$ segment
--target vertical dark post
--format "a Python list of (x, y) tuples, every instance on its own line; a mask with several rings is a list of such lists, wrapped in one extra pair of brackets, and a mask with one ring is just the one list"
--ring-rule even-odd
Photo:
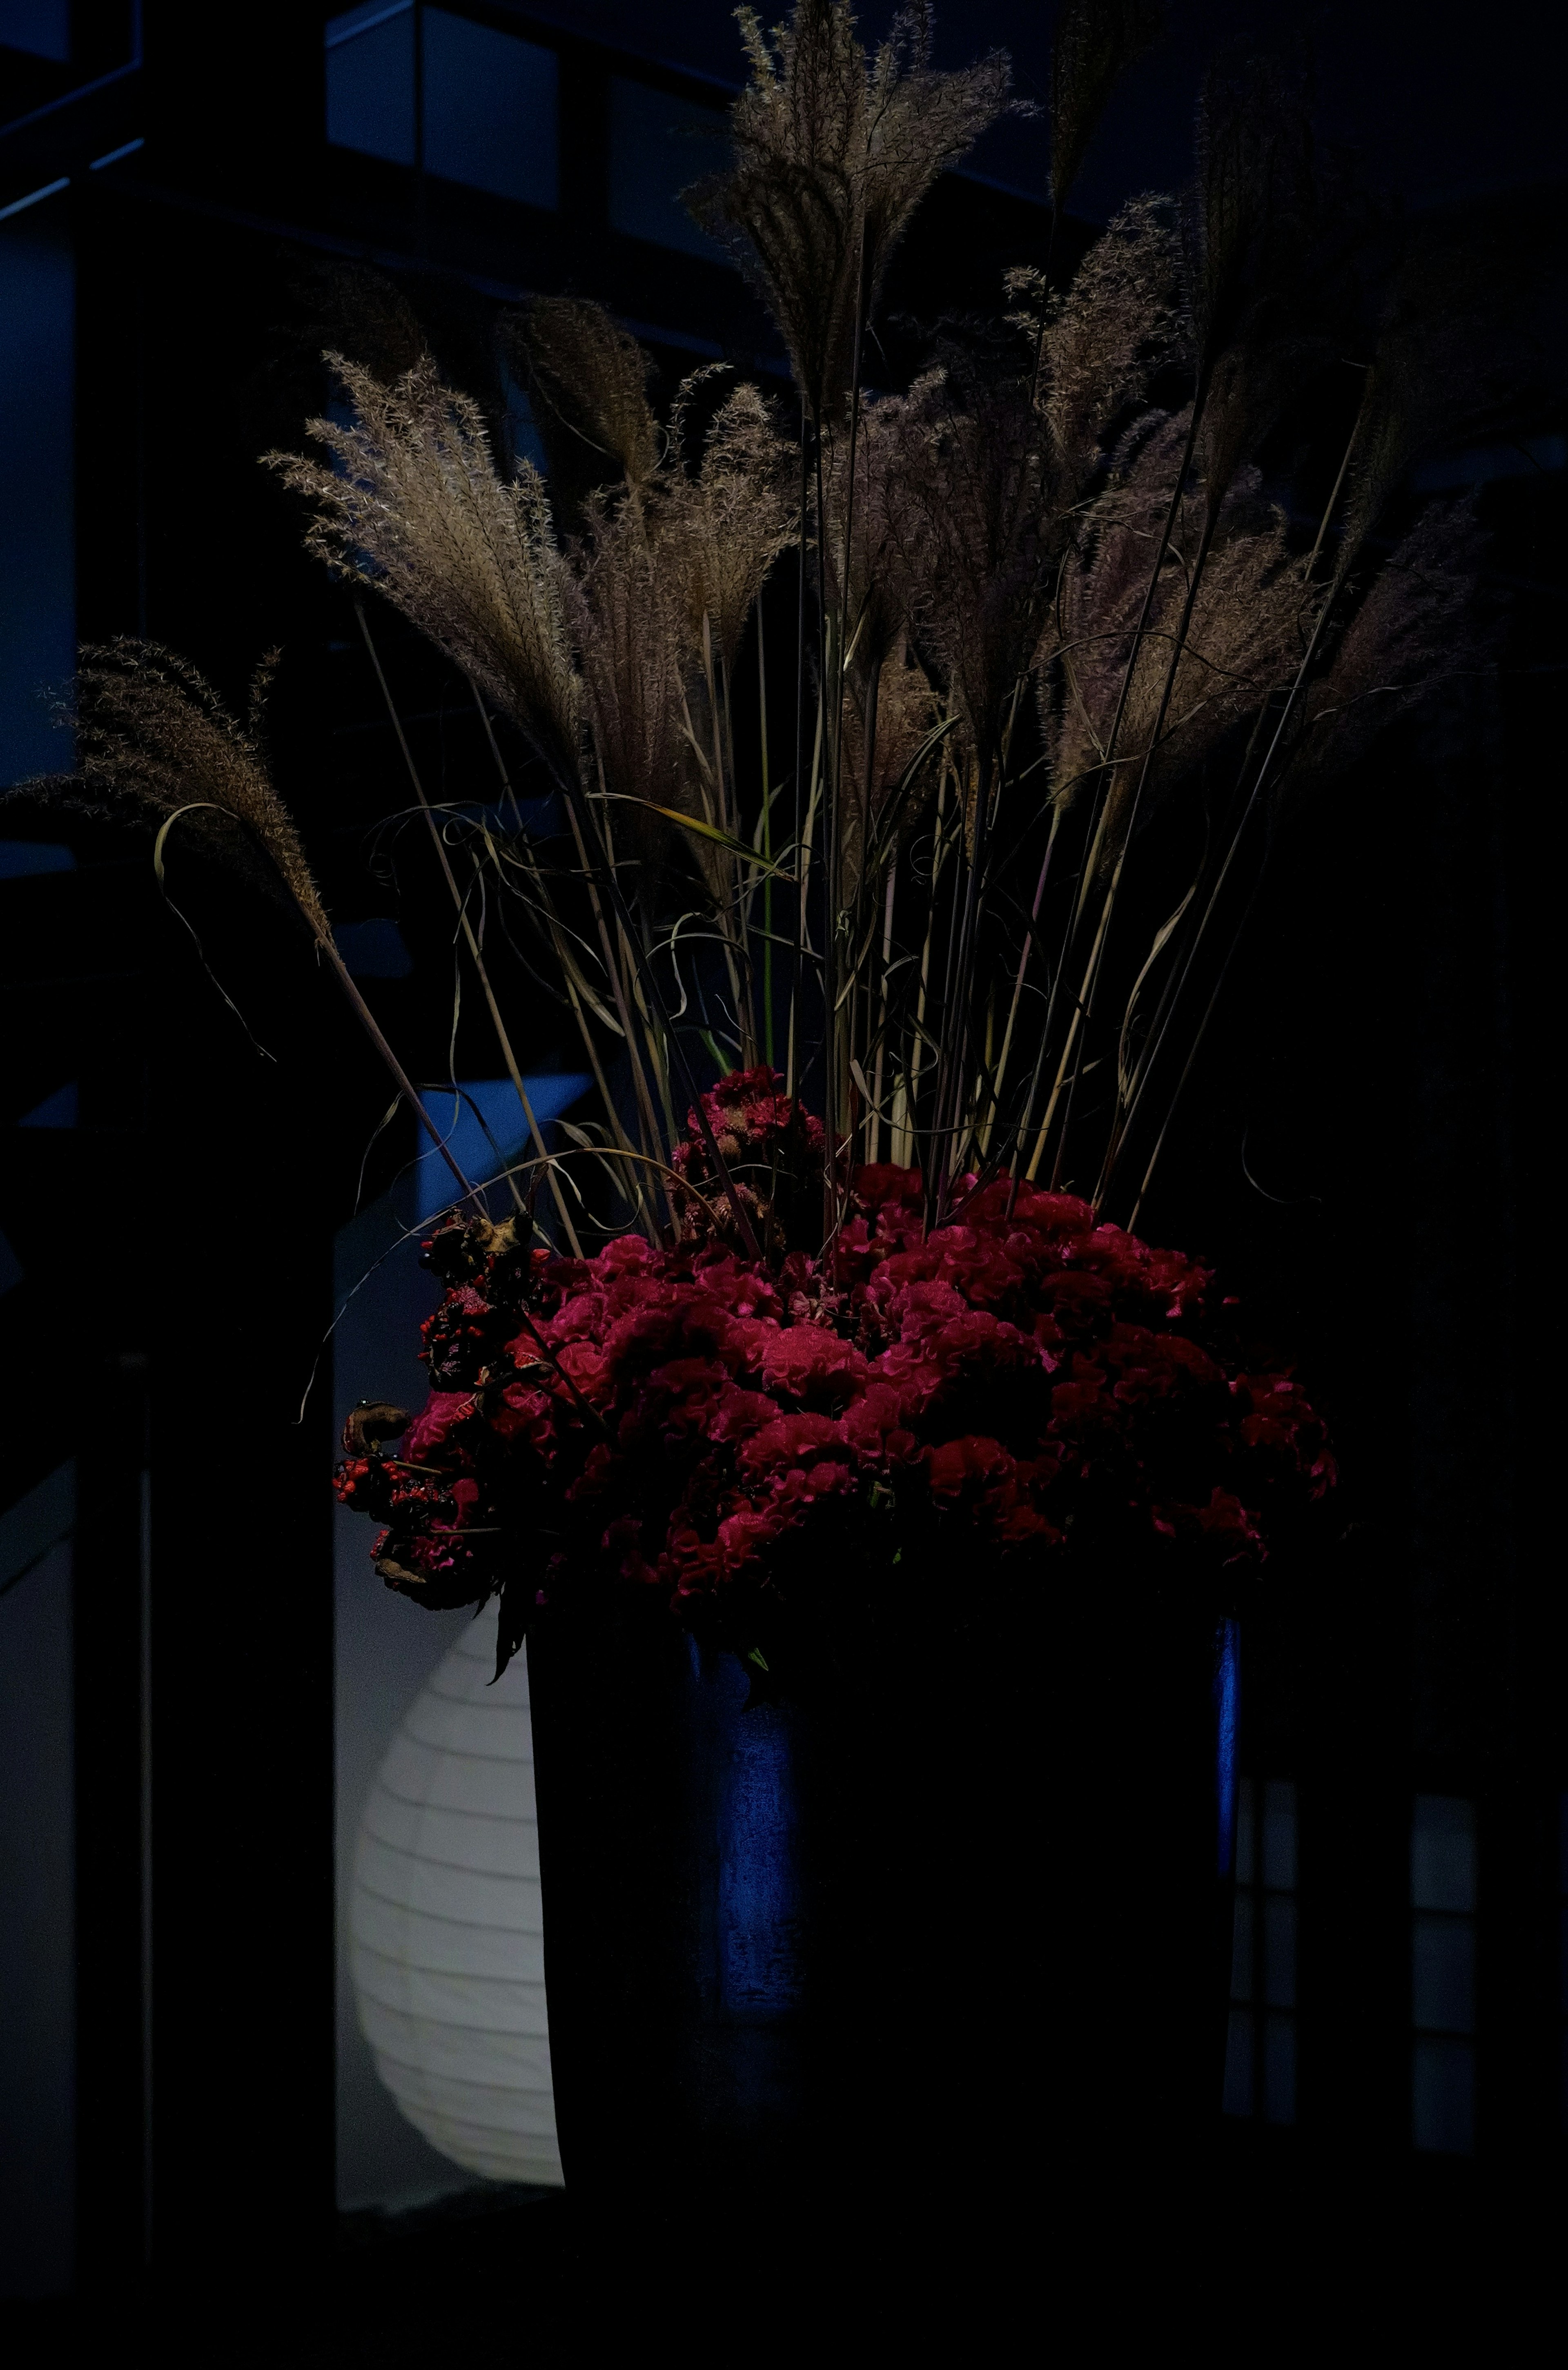
[(145, 2215), (142, 1933), (144, 1863), (142, 1807), (143, 1490), (146, 1432), (146, 1358), (141, 1352), (101, 1347), (84, 1357), (74, 1585), (76, 1844), (78, 2273), (83, 2288), (121, 2287), (141, 2271)]
[(154, 1034), (155, 1237), (146, 1253), (159, 1263), (152, 1379), (154, 1971), (156, 2258), (160, 2282), (251, 2274), (264, 2258), (274, 2286), (307, 2277), (328, 2242), (333, 2208), (333, 1983), (329, 1371), (300, 1407), (329, 1313), (329, 1243), (320, 1112), (328, 1085), (306, 1049), (318, 988), (299, 949), (279, 941), (275, 924), (208, 873), (200, 881), (203, 931), (276, 1063), (264, 1062), (178, 949)]

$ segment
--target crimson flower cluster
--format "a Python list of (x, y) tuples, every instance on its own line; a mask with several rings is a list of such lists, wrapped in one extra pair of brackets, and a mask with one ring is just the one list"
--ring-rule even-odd
[[(925, 1233), (918, 1172), (881, 1166), (858, 1172), (850, 1219), (825, 1256), (743, 1257), (710, 1227), (662, 1250), (628, 1236), (578, 1261), (527, 1248), (512, 1224), (449, 1218), (424, 1248), (447, 1291), (423, 1331), (432, 1393), (419, 1415), (368, 1409), (351, 1421), (338, 1493), (385, 1524), (375, 1561), (388, 1584), (436, 1608), (502, 1597), (503, 1652), (536, 1610), (585, 1585), (655, 1592), (698, 1632), (755, 1656), (785, 1622), (831, 1612), (847, 1593), (899, 1592), (937, 1570), (951, 1591), (981, 1574), (1159, 1568), (1208, 1574), (1221, 1594), (1262, 1560), (1273, 1520), (1326, 1491), (1335, 1475), (1323, 1425), (1287, 1371), (1251, 1371), (1228, 1348), (1228, 1305), (1214, 1306), (1206, 1270), (1103, 1223), (1078, 1199), (997, 1183), (969, 1192), (947, 1225)], [(737, 1103), (721, 1089), (708, 1105), (722, 1158)]]

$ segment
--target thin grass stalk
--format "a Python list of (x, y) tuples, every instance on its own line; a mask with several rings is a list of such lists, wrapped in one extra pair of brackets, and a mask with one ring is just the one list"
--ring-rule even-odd
[(997, 1072), (979, 1146), (982, 1160), (988, 1156), (991, 1138), (1000, 1106), (1021, 997), (1061, 821), (1061, 808), (1054, 806), (1047, 839), (1012, 992)]
[[(446, 846), (427, 798), (374, 640), (363, 601), (356, 592), (354, 605), (362, 635), (418, 801), (457, 915), (460, 927), (478, 977), (500, 1049), (537, 1155), (544, 1165), (561, 1225), (573, 1257), (583, 1256), (563, 1190), (535, 1114), (465, 899), (455, 876)], [(505, 1177), (515, 1207), (521, 1212), (525, 1206), (509, 1168)]]
[(960, 781), (955, 771), (955, 805), (951, 839), (954, 854), (954, 879), (946, 937), (940, 1027), (937, 1038), (937, 1076), (934, 1083), (926, 1197), (928, 1227), (940, 1224), (947, 1186), (947, 1163), (951, 1150), (948, 1113), (953, 1071), (965, 1049), (950, 1036), (955, 988), (955, 970), (961, 937), (961, 906), (966, 905), (971, 869), (962, 858), (966, 835), (967, 784)]
[[(1135, 835), (1141, 802), (1162, 733), (1212, 539), (1216, 517), (1216, 508), (1209, 504), (1171, 647), (1159, 706), (1143, 758), (1085, 978), (1069, 1030), (1069, 1043), (1077, 1037), (1077, 1053), (1053, 1168), (1053, 1189), (1059, 1182), (1070, 1132), (1073, 1110), (1112, 923)], [(1055, 1102), (1055, 1093), (1042, 1127), (1048, 1128)]]
[[(806, 796), (805, 782), (805, 694), (806, 673), (807, 545), (810, 474), (807, 413), (803, 395), (801, 403), (801, 469), (799, 493), (796, 698), (795, 703), (795, 758), (792, 787), (794, 837), (804, 870)], [(801, 1004), (804, 961), (805, 890), (802, 877), (791, 972), (791, 985), (787, 1039), (786, 1093), (793, 1098), (797, 1090), (796, 1064), (796, 1018)]]
[(771, 802), (763, 605), (759, 595), (755, 614), (758, 680), (762, 811), (761, 846), (766, 867), (762, 888), (764, 941), (763, 948), (763, 1036), (766, 1063), (771, 1074), (775, 1062), (775, 1030), (773, 1002), (773, 899)]
[(450, 1151), (441, 1129), (433, 1120), (386, 1040), (331, 938), (311, 924), (312, 937), (333, 970), (348, 1000), (419, 1123), (422, 1125), (466, 1199), (482, 1214), (483, 1205), (478, 1189), (470, 1182)]
[(964, 1122), (971, 1041), (974, 1033), (973, 997), (993, 799), (999, 794), (999, 780), (994, 779), (989, 764), (976, 756), (974, 844), (963, 874), (963, 912), (951, 996), (944, 1003), (944, 1029), (956, 1029), (948, 1092), (951, 1104), (951, 1115), (942, 1113), (949, 1132), (948, 1158), (937, 1203), (936, 1223), (940, 1224), (946, 1214), (951, 1182), (959, 1173), (967, 1138)]
[(1105, 780), (1097, 797), (1095, 820), (1079, 890), (1067, 932), (1068, 946), (1077, 934), (1098, 863), (1110, 808), (1111, 773), (1132, 682), (1164, 563), (1168, 555), (1195, 448), (1206, 389), (1206, 372), (1195, 389), (1185, 443), (1121, 682), (1104, 751)]
[(661, 1141), (619, 964), (615, 955), (595, 874), (590, 864), (581, 824), (574, 804), (568, 802), (567, 811), (582, 871), (589, 892), (591, 907), (601, 941), (601, 954), (631, 1067), (634, 1098), (644, 1133), (643, 1152), (650, 1157)]
[[(741, 889), (737, 859), (729, 849), (721, 851), (721, 875), (728, 893), (721, 900), (721, 938), (741, 1041), (742, 1067), (752, 1066), (753, 1048), (749, 1015), (749, 999), (743, 994), (740, 967), (744, 956), (737, 948), (731, 932), (744, 928), (740, 908)], [(726, 777), (722, 727), (709, 616), (705, 610), (703, 619), (704, 666), (712, 730), (717, 814), (721, 827), (735, 835), (738, 832), (738, 813)]]
[(925, 1050), (925, 1020), (928, 994), (932, 945), (936, 924), (938, 889), (943, 862), (946, 796), (951, 763), (950, 754), (944, 743), (942, 765), (939, 778), (937, 810), (933, 843), (932, 878), (923, 943), (911, 1056), (905, 1071), (909, 1080), (907, 1101), (907, 1150), (913, 1154), (917, 1145), (919, 1086)]
[[(1276, 727), (1199, 921), (1171, 996), (1165, 1030), (1170, 1029), (1236, 856), (1256, 808), (1297, 695), (1305, 680), (1327, 619), (1330, 604), (1325, 601), (1298, 671), (1291, 685)], [(1156, 1045), (1146, 1057), (1143, 1079), (1127, 1111), (1121, 1136), (1124, 1144), (1132, 1127), (1147, 1082), (1157, 1065), (1160, 1045)], [(1185, 1063), (1156, 1146), (1162, 1145), (1176, 1099), (1184, 1086), (1215, 1000), (1213, 996)], [(1222, 982), (1234, 952), (1234, 942), (1220, 973)], [(1139, 1196), (1140, 1204), (1148, 1181), (1147, 1176)], [(1251, 896), (1245, 912), (1251, 912)]]
[[(1174, 948), (1146, 1041), (1131, 1067), (1126, 1093), (1119, 1092), (1118, 1109), (1096, 1193), (1095, 1207), (1100, 1206), (1118, 1158), (1149, 1060), (1161, 1040), (1182, 972), (1186, 932)], [(1249, 775), (1268, 716), (1274, 695), (1271, 688), (1254, 719), (1239, 771), (1237, 791), (1232, 798), (1232, 809)], [(1190, 909), (1204, 883), (1212, 850), (1206, 840), (1204, 855), (1188, 903)]]
[[(760, 1260), (761, 1253), (751, 1221), (735, 1190), (713, 1133), (705, 1102), (684, 1055), (649, 958), (638, 942), (635, 924), (612, 864), (598, 869), (598, 889), (614, 913), (631, 963), (633, 977), (646, 1001), (651, 1030), (655, 1024), (667, 1055), (678, 1070), (683, 1092), (687, 1096), (715, 1173), (730, 1202), (736, 1227), (748, 1257)], [(579, 824), (578, 843), (585, 871), (593, 878), (583, 831)], [(570, 802), (583, 800), (582, 785), (563, 783)]]
[[(1344, 563), (1343, 557), (1332, 582), (1320, 605), (1313, 630), (1284, 703), (1279, 719), (1210, 894), (1199, 916), (1196, 930), (1170, 990), (1163, 1025), (1140, 1061), (1138, 1079), (1115, 1146), (1107, 1162), (1101, 1183), (1101, 1194), (1108, 1191), (1121, 1148), (1132, 1127), (1147, 1082), (1157, 1065), (1160, 1051), (1242, 836), (1267, 778), (1293, 708), (1303, 687), (1333, 605), (1333, 596), (1343, 580)], [(1348, 466), (1365, 411), (1365, 396), (1351, 431), (1314, 546), (1314, 556), (1320, 551), (1347, 476)], [(1191, 1053), (1173, 1096), (1171, 1110), (1191, 1070)], [(1157, 1142), (1156, 1154), (1165, 1139), (1170, 1113)], [(1243, 777), (1251, 754), (1251, 742), (1243, 762)], [(1148, 1181), (1147, 1178), (1138, 1196), (1140, 1204)], [(1207, 1024), (1207, 1012), (1199, 1030), (1200, 1038)], [(1258, 722), (1266, 722), (1266, 705)]]
[[(838, 788), (831, 745), (824, 746), (827, 822), (823, 867), (826, 910), (824, 936), (824, 1001), (823, 1048), (824, 1076), (824, 1237), (831, 1241), (837, 1228), (837, 1148), (840, 1127), (840, 1093), (837, 1059), (837, 961), (839, 883), (839, 832)], [(831, 637), (825, 587), (826, 522), (820, 422), (815, 443), (819, 702), (825, 726), (829, 696)], [(820, 741), (831, 742), (824, 731)]]
[[(755, 1068), (758, 1061), (755, 972), (751, 944), (751, 909), (755, 886), (754, 867), (747, 866), (745, 878), (742, 878), (740, 858), (734, 858), (737, 926), (745, 999), (743, 1019), (743, 1066)], [(723, 742), (731, 789), (734, 833), (737, 838), (744, 837), (734, 742), (732, 694), (728, 662), (721, 653), (718, 673), (723, 720)]]
[(1149, 1159), (1128, 1223), (1129, 1233), (1136, 1228), (1141, 1209), (1149, 1191), (1159, 1158), (1228, 976), (1257, 899), (1262, 881), (1261, 872), (1239, 920), (1203, 1016), (1194, 1033)]
[[(1054, 1038), (1058, 993), (1068, 973), (1071, 951), (1079, 929), (1109, 815), (1116, 747), (1134, 674), (1193, 459), (1207, 384), (1206, 367), (1199, 375), (1182, 453), (1121, 682), (1101, 761), (1102, 779), (1092, 802), (1079, 886), (1063, 936), (1061, 953), (1047, 998), (1047, 1007), (1029, 1094), (1020, 1125), (1014, 1168), (1028, 1137), (1045, 1059)], [(1034, 1182), (1050, 1117), (1042, 1125), (1027, 1172), (1028, 1181)], [(1053, 1090), (1052, 1111), (1065, 1074), (1066, 1053)], [(1073, 1030), (1082, 1010), (1075, 1008)]]
[[(833, 746), (829, 772), (833, 962), (836, 970), (828, 984), (835, 990), (843, 885), (842, 737), (849, 629), (848, 601), (861, 378), (868, 233), (863, 228), (857, 273), (855, 324), (851, 369), (848, 452), (840, 572), (841, 602), (834, 644), (835, 662), (832, 680)], [(822, 492), (819, 431), (819, 553), (825, 554), (826, 518), (821, 511)], [(828, 1035), (836, 1041), (838, 997), (830, 991), (828, 1006)], [(852, 1010), (844, 1026), (846, 1064), (853, 1064)], [(832, 1122), (830, 1119), (827, 1177), (831, 1187), (836, 1177)], [(829, 1231), (836, 1230), (840, 1218), (836, 1193), (829, 1214)], [(851, 1139), (845, 1181), (845, 1209), (854, 1161)], [(847, 1079), (841, 1071), (838, 1090), (847, 1097)], [(868, 843), (862, 834), (861, 862), (865, 862)], [(836, 1108), (830, 1096), (829, 1111)]]
[[(544, 908), (568, 1001), (574, 1017), (606, 1115), (608, 1125), (622, 1155), (628, 1156), (627, 1178), (630, 1186), (623, 1185), (629, 1205), (637, 1212), (652, 1246), (658, 1247), (658, 1229), (630, 1156), (632, 1150), (608, 1087), (594, 1034), (576, 984), (576, 964), (566, 949), (548, 889), (532, 851), (524, 839), (525, 858)], [(486, 734), (499, 778), (521, 826), (521, 809), (490, 717), (477, 685), (467, 678)]]
[(873, 1165), (878, 1161), (881, 1141), (884, 1056), (888, 1015), (888, 976), (892, 955), (896, 866), (890, 864), (886, 872), (879, 1008), (868, 1152), (868, 1160)]
[[(809, 791), (799, 845), (799, 909), (796, 949), (797, 978), (803, 968), (803, 953), (809, 946), (808, 926), (808, 903), (813, 850), (820, 802), (823, 715), (819, 699)], [(789, 1093), (793, 1097), (799, 1090), (797, 1035), (801, 1011), (801, 998), (798, 991), (791, 1000), (789, 1020)]]

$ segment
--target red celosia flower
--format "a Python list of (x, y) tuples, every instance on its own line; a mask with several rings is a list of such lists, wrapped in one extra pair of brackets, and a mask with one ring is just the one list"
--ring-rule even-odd
[(450, 1286), (424, 1337), (433, 1390), (398, 1453), (352, 1453), (338, 1473), (340, 1496), (387, 1525), (376, 1559), (391, 1584), (432, 1605), (475, 1602), (525, 1573), (529, 1599), (599, 1580), (658, 1588), (681, 1616), (741, 1647), (755, 1644), (769, 1604), (832, 1605), (834, 1593), (947, 1559), (957, 1580), (987, 1557), (999, 1570), (1079, 1550), (1096, 1559), (1181, 1555), (1222, 1578), (1261, 1562), (1274, 1512), (1323, 1493), (1335, 1476), (1322, 1422), (1288, 1373), (1243, 1371), (1224, 1348), (1231, 1321), (1210, 1302), (1205, 1269), (1104, 1225), (1076, 1198), (998, 1183), (960, 1197), (950, 1224), (924, 1234), (919, 1175), (884, 1166), (859, 1172), (849, 1221), (823, 1260), (779, 1248), (779, 1212), (789, 1196), (820, 1193), (822, 1133), (761, 1070), (726, 1080), (708, 1099), (719, 1156), (770, 1247), (760, 1262), (738, 1257), (713, 1225), (723, 1193), (695, 1126), (677, 1165), (702, 1200), (687, 1199), (682, 1240), (662, 1251), (628, 1237), (580, 1261), (524, 1253), (511, 1225), (444, 1225), (428, 1254)]

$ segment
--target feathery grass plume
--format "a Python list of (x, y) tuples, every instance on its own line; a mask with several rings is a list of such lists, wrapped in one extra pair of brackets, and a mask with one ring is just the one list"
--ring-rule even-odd
[[(843, 719), (842, 766), (845, 788), (841, 809), (842, 894), (850, 906), (861, 891), (868, 844), (874, 841), (888, 801), (940, 720), (937, 698), (928, 678), (902, 639), (879, 661), (875, 673), (874, 717), (870, 714), (871, 677), (859, 669), (850, 678)], [(918, 823), (933, 792), (939, 766), (934, 753), (897, 820), (894, 846), (905, 840)]]
[(205, 851), (304, 920), (315, 935), (330, 939), (330, 926), (296, 831), (270, 778), (258, 742), (229, 714), (214, 691), (190, 662), (156, 644), (123, 638), (82, 650), (71, 711), (76, 739), (77, 772), (28, 787), (92, 813), (133, 812), (160, 827), (179, 815), (181, 831)]
[(915, 644), (963, 717), (984, 771), (999, 758), (1009, 718), (1036, 645), (1052, 576), (1051, 546), (1056, 529), (1056, 493), (1046, 434), (1026, 377), (986, 374), (971, 358), (953, 353), (912, 392), (921, 433), (909, 439), (898, 555)]
[(309, 361), (317, 368), (324, 344), (343, 352), (387, 385), (418, 366), (428, 347), (419, 318), (401, 288), (383, 272), (363, 263), (337, 259), (312, 259), (299, 270), (298, 284), (310, 310), (302, 332), (309, 340)]
[(1458, 674), (1482, 670), (1493, 655), (1493, 626), (1478, 604), (1477, 580), (1484, 539), (1470, 501), (1432, 504), (1379, 567), (1341, 637), (1330, 664), (1307, 695), (1305, 725), (1296, 754), (1279, 782), (1280, 798), (1294, 803), (1305, 790), (1342, 776), (1363, 756), (1381, 731)]
[[(908, 620), (908, 594), (916, 565), (904, 557), (918, 540), (919, 522), (913, 506), (912, 477), (923, 465), (919, 450), (928, 433), (922, 381), (909, 397), (889, 395), (863, 397), (853, 439), (835, 429), (824, 439), (824, 469), (826, 529), (823, 557), (828, 599), (845, 620), (846, 640), (853, 643), (853, 667), (861, 675), (889, 657), (905, 638)], [(848, 483), (851, 443), (854, 456), (854, 484)]]
[(630, 486), (647, 485), (659, 464), (662, 440), (646, 392), (651, 362), (633, 339), (600, 305), (574, 298), (540, 298), (502, 323), (502, 347), (526, 379), (536, 422), (549, 462), (552, 486), (568, 488), (568, 508), (575, 508), (583, 494), (618, 471)]
[(512, 484), (498, 477), (480, 412), (468, 397), (444, 386), (428, 357), (388, 388), (354, 362), (329, 356), (354, 411), (347, 427), (317, 418), (308, 431), (331, 453), (333, 467), (286, 453), (267, 455), (270, 466), (317, 506), (306, 545), (336, 573), (372, 583), (479, 685), (524, 732), (559, 781), (575, 779), (579, 763), (579, 686), (566, 631), (563, 568), (541, 478), (525, 460)]
[(1056, 211), (1064, 209), (1091, 140), (1120, 76), (1150, 47), (1164, 26), (1163, 0), (1062, 0), (1054, 28), (1049, 106), (1051, 198)]
[(681, 467), (686, 412), (696, 386), (706, 372), (683, 382), (671, 417), (671, 465), (661, 480), (651, 512), (662, 558), (678, 574), (694, 659), (700, 659), (703, 616), (709, 618), (715, 650), (725, 668), (733, 664), (743, 631), (775, 560), (797, 537), (791, 498), (793, 455), (768, 405), (755, 386), (743, 383), (726, 398), (710, 421), (697, 466), (689, 472)]
[(1042, 359), (1041, 393), (1059, 466), (1068, 484), (1085, 485), (1101, 466), (1105, 440), (1122, 424), (1130, 408), (1141, 402), (1157, 371), (1188, 358), (1180, 246), (1172, 201), (1148, 193), (1130, 201), (1090, 247), (1064, 297), (1049, 302), (1036, 331)]
[(564, 597), (568, 625), (580, 656), (584, 711), (606, 791), (617, 801), (610, 822), (610, 836), (628, 847), (641, 868), (656, 867), (667, 851), (671, 827), (647, 811), (649, 802), (700, 812), (686, 793), (689, 762), (683, 733), (683, 664), (687, 637), (678, 588), (652, 541), (644, 506), (628, 498), (612, 504), (598, 497), (590, 506), (582, 542), (566, 580)]
[(999, 52), (958, 73), (930, 69), (931, 21), (924, 0), (898, 8), (887, 40), (869, 64), (847, 0), (798, 0), (790, 20), (768, 38), (751, 6), (737, 10), (752, 75), (732, 110), (732, 165), (694, 185), (686, 199), (695, 218), (728, 248), (766, 300), (781, 332), (807, 411), (816, 422), (836, 411), (852, 376), (856, 326), (874, 309), (889, 260), (920, 199), (940, 171), (956, 163), (1009, 104), (1010, 63)]
[[(1131, 660), (1115, 777), (1108, 794), (1099, 871), (1108, 873), (1124, 845), (1130, 809), (1159, 713), (1193, 554), (1204, 534), (1204, 497), (1195, 491), (1182, 504), (1144, 636), (1133, 645), (1147, 587), (1147, 552), (1156, 537), (1185, 423), (1170, 419), (1136, 444), (1092, 518), (1082, 562), (1065, 571), (1058, 608), (1060, 682), (1042, 673), (1042, 707), (1057, 800), (1069, 805), (1103, 760), (1110, 722)], [(1260, 498), (1255, 470), (1235, 480), (1212, 536), (1157, 749), (1150, 759), (1139, 811), (1145, 823), (1293, 673), (1301, 652), (1307, 590), (1302, 562), (1289, 550), (1285, 516)]]

